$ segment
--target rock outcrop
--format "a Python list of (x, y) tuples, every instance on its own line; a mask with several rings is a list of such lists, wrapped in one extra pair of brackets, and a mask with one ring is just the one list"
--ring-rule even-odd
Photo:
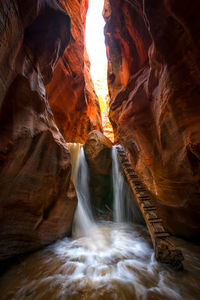
[[(101, 211), (101, 212), (105, 212), (105, 211), (109, 213), (109, 208), (112, 208), (112, 176), (111, 172), (112, 168), (112, 143), (108, 138), (98, 131), (94, 130), (88, 136), (84, 148), (86, 159), (88, 163), (89, 173), (90, 174), (89, 185), (91, 196), (91, 202), (93, 206), (97, 213)], [(104, 216), (105, 219), (105, 213)]]
[(90, 75), (90, 65), (85, 46), (85, 31), (86, 15), (88, 7), (88, 0), (68, 0), (70, 1), (62, 0), (63, 6), (71, 18), (71, 39), (69, 45), (66, 49), (63, 57), (58, 64), (55, 70), (52, 80), (48, 86), (48, 99), (51, 107), (58, 127), (67, 142), (77, 142), (84, 143), (89, 132), (95, 129), (102, 131), (101, 113), (97, 95), (96, 95)]
[(173, 0), (160, 1), (150, 0), (137, 0), (121, 1), (105, 0), (104, 16), (107, 22), (105, 29), (108, 59), (108, 78), (109, 90), (111, 98), (110, 117), (115, 133), (115, 141), (123, 144), (126, 149), (131, 154), (132, 163), (140, 177), (157, 199), (157, 204), (165, 224), (170, 232), (189, 238), (197, 238), (200, 233), (200, 204), (199, 200), (200, 196), (200, 104), (199, 100), (200, 88), (200, 42), (198, 34), (200, 29), (199, 16), (200, 3), (196, 0), (192, 2), (188, 0), (180, 2)]
[(70, 18), (58, 1), (26, 0), (5, 0), (0, 3), (0, 35), (1, 39), (0, 62), (0, 260), (9, 258), (15, 255), (29, 251), (51, 242), (65, 234), (70, 232), (73, 215), (77, 201), (74, 187), (71, 181), (71, 172), (70, 155), (63, 138), (55, 124), (52, 112), (46, 99), (45, 85), (50, 81), (56, 64), (64, 52), (70, 38)]

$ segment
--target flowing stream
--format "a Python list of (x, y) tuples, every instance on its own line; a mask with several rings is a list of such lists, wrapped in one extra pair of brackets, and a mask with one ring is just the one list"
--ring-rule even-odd
[[(149, 234), (145, 226), (132, 223), (126, 221), (128, 208), (124, 209), (122, 201), (126, 202), (127, 208), (130, 203), (131, 195), (124, 197), (127, 192), (127, 187), (121, 174), (115, 147), (113, 149), (113, 180), (115, 195), (114, 200), (115, 222), (95, 222), (93, 217), (89, 199), (88, 178), (88, 170), (82, 145), (78, 144), (67, 144), (71, 152), (73, 167), (72, 173), (78, 197), (78, 205), (74, 220), (72, 238), (65, 238), (45, 248), (30, 255), (11, 267), (0, 279), (0, 299), (5, 300), (12, 299), (25, 300), (85, 299), (104, 300), (113, 299), (120, 300), (149, 299), (153, 300), (160, 299), (175, 299), (186, 300), (199, 299), (200, 291), (200, 258), (199, 247), (180, 239), (172, 239), (175, 244), (182, 249), (185, 259), (183, 272), (176, 272), (169, 267), (155, 261), (154, 254)], [(136, 219), (132, 211), (132, 221)], [(132, 205), (129, 210), (135, 210)]]
[(117, 149), (115, 145), (112, 148), (112, 178), (113, 184), (114, 206), (114, 221), (118, 223), (139, 223), (144, 225), (145, 224), (141, 213), (136, 202), (132, 193), (129, 185), (125, 179), (125, 178), (120, 168), (120, 163), (118, 157)]

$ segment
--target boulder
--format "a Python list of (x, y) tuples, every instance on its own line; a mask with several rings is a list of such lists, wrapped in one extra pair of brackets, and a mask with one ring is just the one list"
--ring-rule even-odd
[(112, 169), (112, 142), (105, 136), (100, 132), (95, 130), (90, 133), (87, 138), (84, 148), (85, 153), (87, 162), (88, 162), (90, 180), (89, 178), (89, 185), (91, 196), (91, 201), (93, 206), (97, 211), (101, 211), (105, 212), (110, 213), (112, 206), (112, 173), (111, 175)]

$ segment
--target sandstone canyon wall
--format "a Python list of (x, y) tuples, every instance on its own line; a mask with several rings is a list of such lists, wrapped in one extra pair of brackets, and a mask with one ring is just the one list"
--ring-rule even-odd
[(97, 95), (96, 95), (90, 75), (90, 65), (85, 45), (85, 31), (86, 15), (88, 7), (88, 0), (62, 0), (61, 2), (71, 19), (71, 39), (69, 45), (66, 49), (63, 57), (58, 64), (55, 70), (52, 80), (48, 86), (48, 99), (54, 115), (57, 125), (67, 142), (79, 142), (84, 143), (89, 132), (95, 129), (102, 131), (101, 113)]
[(200, 4), (198, 0), (190, 1), (163, 0), (159, 1), (155, 0), (105, 0), (104, 15), (106, 22), (105, 33), (108, 58), (108, 78), (109, 90), (111, 98), (110, 117), (115, 133), (115, 141), (123, 144), (130, 154), (132, 162), (138, 173), (149, 189), (157, 199), (157, 204), (165, 224), (170, 232), (189, 238), (198, 238), (200, 233), (200, 127), (200, 40), (199, 35), (200, 29), (199, 14)]
[(76, 194), (71, 179), (71, 172), (70, 155), (63, 138), (55, 124), (52, 112), (47, 101), (45, 87), (51, 79), (54, 68), (70, 40), (70, 18), (58, 1), (30, 0), (5, 0), (0, 2), (0, 36), (1, 40), (0, 49), (0, 259), (5, 259), (21, 253), (35, 249), (56, 239), (70, 232), (73, 215), (77, 203)]

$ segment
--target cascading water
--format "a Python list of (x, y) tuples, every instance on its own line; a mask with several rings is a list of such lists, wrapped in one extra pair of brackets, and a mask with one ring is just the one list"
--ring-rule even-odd
[[(122, 171), (120, 167), (120, 163), (118, 157), (117, 146), (113, 146), (112, 149), (112, 179), (113, 183), (114, 207), (114, 218), (115, 222), (125, 222), (123, 223), (131, 222), (135, 222), (140, 224), (144, 224), (143, 218), (140, 212), (129, 185), (126, 181)], [(120, 147), (119, 144), (118, 147)]]
[(88, 183), (89, 179), (88, 168), (87, 163), (85, 158), (84, 149), (82, 145), (77, 143), (67, 143), (69, 149), (70, 149), (72, 165), (72, 175), (75, 186), (78, 199), (78, 206), (74, 217), (73, 230), (73, 236), (76, 237), (86, 235), (88, 235), (91, 230), (94, 230), (95, 225), (90, 204), (90, 199)]
[(78, 205), (75, 214), (73, 224), (73, 237), (77, 238), (82, 236), (87, 237), (91, 240), (94, 248), (102, 249), (102, 247), (106, 247), (107, 243), (107, 239), (95, 222), (93, 217), (91, 205), (90, 205), (89, 180), (88, 166), (86, 160), (83, 145), (75, 143), (67, 143), (69, 149), (70, 149), (72, 165), (72, 175), (75, 186), (78, 199)]
[[(78, 196), (78, 205), (75, 218), (73, 238), (65, 238), (46, 248), (30, 255), (9, 269), (0, 280), (1, 300), (11, 299), (16, 300), (53, 300), (57, 299), (62, 300), (70, 299), (75, 300), (83, 299), (88, 300), (92, 299), (96, 300), (113, 299), (120, 300), (135, 299), (154, 300), (169, 300), (180, 299), (195, 300), (199, 299), (200, 289), (199, 285), (200, 279), (200, 258), (199, 247), (178, 239), (173, 240), (185, 255), (185, 271), (178, 274), (166, 266), (155, 261), (150, 237), (145, 227), (140, 225), (126, 224), (127, 212), (117, 212), (119, 222), (107, 222), (95, 223), (89, 202), (88, 181), (88, 172), (83, 147), (79, 144), (67, 144), (71, 151), (72, 162), (73, 166), (72, 173)], [(113, 172), (115, 176), (113, 180), (114, 190), (119, 193), (115, 199), (115, 207), (117, 211), (124, 208), (119, 202), (126, 188), (119, 182), (121, 174), (115, 147), (113, 147)], [(122, 186), (122, 191), (115, 185)]]
[(116, 222), (123, 222), (125, 218), (124, 204), (125, 202), (125, 195), (123, 194), (124, 180), (124, 179), (120, 171), (120, 167), (118, 159), (117, 148), (114, 146), (113, 145), (112, 152), (112, 173), (113, 185), (114, 205), (114, 217)]

